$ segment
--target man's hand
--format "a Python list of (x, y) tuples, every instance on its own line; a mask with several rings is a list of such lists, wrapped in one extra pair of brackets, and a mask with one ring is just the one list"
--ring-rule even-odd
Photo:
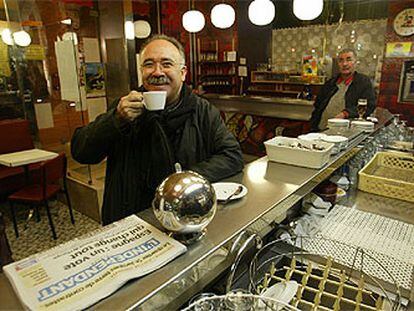
[(142, 93), (135, 91), (131, 91), (128, 95), (121, 98), (118, 104), (116, 113), (119, 118), (125, 120), (132, 121), (142, 114), (145, 108), (144, 107), (143, 98)]
[(346, 114), (343, 112), (342, 112), (338, 114), (334, 117), (336, 118), (343, 119), (347, 118)]

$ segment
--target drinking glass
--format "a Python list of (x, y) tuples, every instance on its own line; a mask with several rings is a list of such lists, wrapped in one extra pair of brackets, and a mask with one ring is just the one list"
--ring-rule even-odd
[(357, 111), (359, 116), (358, 120), (363, 120), (363, 116), (364, 116), (367, 110), (367, 99), (358, 99)]
[(250, 296), (251, 294), (250, 292), (244, 289), (233, 289), (233, 290), (226, 294), (226, 298), (222, 305), (223, 310), (242, 311), (252, 310), (252, 309), (254, 305), (254, 299)]
[(216, 308), (215, 302), (214, 300), (210, 300), (208, 299), (217, 296), (213, 293), (202, 293), (195, 296), (190, 300), (189, 305), (193, 305), (195, 311), (214, 311)]

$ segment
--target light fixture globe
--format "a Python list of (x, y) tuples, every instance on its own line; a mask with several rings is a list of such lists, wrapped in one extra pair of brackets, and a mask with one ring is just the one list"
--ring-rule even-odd
[(148, 21), (143, 20), (139, 20), (134, 22), (134, 29), (135, 37), (140, 39), (147, 38), (151, 33), (151, 27)]
[(13, 38), (16, 44), (20, 46), (25, 47), (29, 46), (31, 42), (31, 39), (30, 35), (26, 31), (22, 30), (13, 33)]
[(316, 18), (322, 13), (323, 7), (323, 0), (293, 0), (293, 10), (294, 14), (298, 19), (303, 20), (312, 20)]
[(204, 15), (199, 11), (195, 10), (191, 10), (186, 12), (185, 12), (182, 17), (182, 22), (184, 29), (188, 31), (188, 32), (195, 33), (200, 31), (204, 28), (205, 24), (205, 20)]
[(2, 30), (1, 34), (2, 40), (5, 44), (9, 45), (13, 45), (13, 38), (11, 32), (9, 28), (6, 28)]
[(268, 0), (253, 0), (255, 1), (251, 2), (248, 8), (248, 16), (250, 21), (254, 24), (260, 26), (262, 26), (270, 24), (273, 20), (275, 16), (275, 7), (272, 1)]
[(234, 24), (235, 20), (235, 11), (233, 7), (227, 4), (217, 4), (212, 8), (211, 13), (211, 21), (214, 26), (221, 29), (225, 29), (230, 27)]
[(126, 39), (129, 40), (133, 40), (135, 39), (134, 28), (134, 23), (131, 21), (126, 21), (124, 25), (125, 35)]

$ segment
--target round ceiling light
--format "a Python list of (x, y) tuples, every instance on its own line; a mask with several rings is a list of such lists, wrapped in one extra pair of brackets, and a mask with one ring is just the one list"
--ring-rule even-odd
[(232, 6), (231, 6), (227, 4), (217, 4), (212, 8), (211, 13), (211, 21), (214, 26), (221, 29), (225, 29), (230, 27), (234, 24), (235, 20), (235, 11)]
[(6, 28), (1, 32), (2, 41), (6, 44), (9, 45), (13, 45), (13, 40), (12, 35), (10, 29)]
[(143, 20), (139, 20), (134, 22), (134, 29), (135, 37), (140, 39), (147, 38), (151, 33), (151, 27), (149, 23), (147, 21)]
[(248, 16), (250, 21), (254, 24), (260, 26), (262, 26), (270, 24), (273, 20), (275, 16), (275, 7), (272, 1), (268, 0), (253, 0), (255, 1), (251, 2), (248, 8)]
[(200, 31), (204, 28), (205, 24), (205, 20), (204, 15), (199, 11), (195, 10), (191, 10), (186, 12), (185, 12), (182, 17), (182, 22), (184, 29), (188, 31), (189, 32), (195, 33)]
[(323, 0), (294, 0), (293, 3), (293, 11), (295, 16), (301, 20), (312, 20), (316, 18), (322, 13), (323, 9)]
[(13, 33), (13, 38), (16, 44), (20, 46), (25, 47), (29, 46), (31, 42), (31, 39), (30, 35), (26, 31), (22, 30)]

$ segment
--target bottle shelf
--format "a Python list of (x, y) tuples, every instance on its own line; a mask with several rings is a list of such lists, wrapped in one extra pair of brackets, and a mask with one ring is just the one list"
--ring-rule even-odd
[[(237, 69), (238, 64), (235, 51), (234, 45), (233, 43), (231, 51), (226, 51), (219, 48), (219, 44), (218, 40), (203, 40), (203, 43), (199, 38), (197, 45), (198, 47), (196, 60), (198, 60), (197, 69), (197, 85), (201, 87), (205, 92), (210, 93), (236, 94), (238, 82)], [(227, 59), (227, 54), (231, 53), (232, 58)]]
[(232, 64), (234, 65), (238, 63), (235, 61), (199, 61), (199, 64), (202, 65), (225, 65)]

